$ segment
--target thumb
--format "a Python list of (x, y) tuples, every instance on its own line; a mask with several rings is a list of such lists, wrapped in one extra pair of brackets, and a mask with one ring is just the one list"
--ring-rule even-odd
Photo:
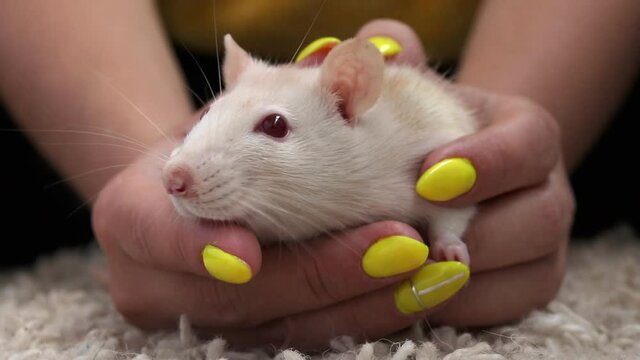
[(157, 165), (153, 159), (146, 158), (135, 163), (117, 176), (102, 190), (95, 205), (92, 216), (95, 233), (104, 251), (108, 253), (120, 252), (140, 264), (165, 270), (191, 273), (233, 283), (243, 283), (248, 281), (260, 271), (262, 257), (260, 246), (254, 234), (240, 226), (195, 220), (178, 217), (159, 179)]

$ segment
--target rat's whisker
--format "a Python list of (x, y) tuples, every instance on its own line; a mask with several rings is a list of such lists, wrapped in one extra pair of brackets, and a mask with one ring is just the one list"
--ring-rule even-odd
[(110, 129), (84, 124), (79, 124), (78, 126), (79, 128), (84, 127), (93, 131), (102, 132), (107, 135), (112, 135), (123, 141), (125, 141), (140, 146), (141, 148), (150, 149), (150, 145), (143, 142), (137, 139), (131, 137), (126, 134)]
[[(258, 203), (258, 205), (265, 207), (271, 208), (275, 212), (279, 213), (283, 215), (291, 218), (295, 220), (302, 225), (302, 223), (313, 229), (320, 235), (327, 235), (331, 236), (332, 232), (323, 227), (320, 222), (314, 222), (310, 219), (300, 215), (306, 208), (307, 210), (309, 205), (304, 203), (300, 204), (293, 203), (289, 204), (292, 210), (289, 210), (283, 207), (277, 206), (267, 201)], [(272, 191), (271, 193), (280, 196), (284, 195), (276, 191)], [(306, 227), (301, 226), (298, 228), (304, 230)], [(296, 239), (299, 240), (308, 240), (306, 239)]]
[(121, 141), (127, 143), (138, 146), (144, 149), (151, 150), (148, 146), (138, 141), (117, 134), (113, 135), (111, 134), (88, 130), (57, 129), (0, 129), (0, 132), (6, 132), (29, 133), (36, 133), (40, 132), (45, 133), (75, 134), (82, 134), (87, 135), (98, 136)]
[(298, 54), (306, 39), (311, 31), (319, 16), (323, 7), (325, 6), (326, 0), (323, 0), (316, 13), (311, 23), (298, 46), (288, 64), (292, 64)]
[(71, 181), (80, 178), (96, 173), (110, 169), (126, 167), (130, 165), (130, 162), (125, 164), (119, 164), (107, 166), (87, 171), (76, 175), (59, 180), (44, 186), (43, 189), (48, 189), (57, 185)]
[(72, 210), (68, 215), (67, 213), (66, 219), (67, 221), (71, 219), (71, 217), (79, 211), (84, 207), (89, 205), (93, 202), (95, 201), (99, 194), (99, 192), (94, 195), (89, 198), (90, 199), (85, 200), (79, 205)]
[(168, 141), (175, 144), (175, 140), (173, 140), (163, 131), (161, 127), (152, 120), (135, 104), (119, 89), (103, 74), (99, 70), (91, 69), (92, 72), (100, 77), (103, 81), (106, 84), (113, 90), (128, 104), (137, 112), (151, 125)]
[[(301, 251), (303, 251), (316, 261), (313, 262), (318, 265), (316, 266), (321, 266), (324, 262), (318, 255), (308, 243), (307, 241), (302, 241), (294, 243), (286, 243), (284, 244), (290, 248), (288, 249), (294, 250), (293, 253), (300, 257), (302, 255)], [(296, 249), (300, 249), (300, 251), (295, 251)]]
[(222, 87), (221, 68), (219, 51), (218, 40), (217, 31), (216, 10), (216, 2), (217, 1), (213, 0), (213, 18), (214, 36), (216, 51), (216, 55), (217, 67), (218, 73), (219, 91), (222, 91)]
[[(204, 106), (206, 103), (191, 87), (187, 86), (186, 85), (187, 90), (197, 99), (201, 106)], [(214, 98), (215, 100), (215, 95)]]
[(42, 144), (51, 145), (90, 145), (101, 146), (114, 147), (129, 150), (154, 157), (158, 160), (162, 161), (166, 161), (170, 158), (163, 154), (153, 152), (149, 150), (136, 148), (135, 147), (118, 144), (110, 143), (88, 142), (42, 142)]
[(252, 212), (257, 215), (261, 217), (268, 223), (269, 223), (277, 229), (292, 238), (292, 233), (289, 229), (284, 226), (270, 215), (252, 205), (251, 202), (247, 202), (239, 200), (238, 204), (242, 210)]
[[(203, 77), (207, 85), (213, 99), (215, 100), (215, 93), (211, 86), (210, 82), (201, 66), (195, 57), (189, 49), (181, 42), (181, 44), (183, 48), (189, 55), (196, 65), (199, 71)], [(188, 89), (199, 99), (203, 106), (206, 103), (190, 88)]]
[[(167, 210), (165, 204), (161, 204), (160, 206), (156, 206), (150, 211), (146, 213), (144, 217), (139, 217), (139, 221), (134, 224), (139, 229), (134, 231), (138, 234), (147, 234), (152, 233), (152, 229), (158, 226), (159, 218), (163, 223), (167, 221), (166, 217), (161, 216), (163, 212)], [(173, 210), (170, 214), (169, 219), (173, 218), (177, 221), (182, 218), (175, 210), (171, 205), (171, 210)]]
[[(267, 220), (277, 228), (281, 230), (287, 236), (291, 239), (295, 239), (295, 232), (288, 228), (279, 221), (275, 217), (278, 213), (282, 213), (285, 209), (281, 208), (272, 204), (267, 201), (260, 201), (256, 198), (254, 199), (248, 199), (252, 201), (249, 203), (244, 202), (243, 205), (247, 206), (249, 210), (254, 212), (261, 216)], [(264, 211), (260, 209), (265, 207), (270, 208), (274, 211), (271, 212)], [(300, 224), (296, 224), (296, 228), (299, 230), (305, 229)], [(295, 218), (296, 214), (291, 214), (287, 212), (285, 215), (287, 216), (291, 216)], [(273, 215), (269, 215), (272, 213)]]
[[(335, 216), (330, 214), (335, 213), (330, 209), (319, 209), (314, 216), (318, 222), (313, 222), (308, 218), (300, 215), (315, 204), (311, 201), (305, 201), (302, 199), (296, 199), (296, 201), (287, 205), (292, 210), (288, 210), (281, 207), (277, 207), (270, 203), (266, 203), (262, 204), (295, 219), (299, 222), (306, 224), (317, 232), (316, 237), (322, 236), (326, 236), (338, 242), (348, 250), (353, 252), (354, 254), (358, 254), (358, 250), (352, 246), (350, 242), (345, 240), (342, 235), (343, 231), (335, 231), (331, 229), (327, 229), (326, 224), (334, 224), (333, 229), (348, 229), (348, 224), (336, 219)], [(279, 197), (286, 196), (286, 194), (273, 190), (269, 192)], [(368, 217), (362, 216), (360, 223), (364, 224), (370, 222)], [(358, 204), (345, 204), (345, 208), (356, 209)], [(317, 202), (315, 206), (317, 209)], [(324, 226), (320, 224), (325, 224)]]

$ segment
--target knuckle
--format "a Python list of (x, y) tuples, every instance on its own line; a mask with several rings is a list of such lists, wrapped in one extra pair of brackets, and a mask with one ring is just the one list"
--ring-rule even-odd
[(141, 328), (150, 328), (157, 327), (159, 319), (155, 316), (152, 307), (148, 305), (154, 302), (146, 301), (144, 297), (136, 295), (133, 291), (122, 286), (113, 286), (110, 290), (113, 303), (117, 311), (130, 323)]
[(528, 104), (527, 106), (529, 110), (530, 115), (530, 119), (536, 122), (543, 134), (547, 137), (551, 139), (560, 140), (561, 133), (561, 129), (559, 125), (551, 113), (547, 110), (541, 106), (531, 100), (525, 100)]
[(253, 317), (249, 316), (247, 305), (251, 303), (247, 301), (240, 294), (237, 286), (227, 286), (223, 283), (209, 279), (203, 279), (195, 289), (196, 298), (203, 299), (203, 304), (207, 311), (207, 323), (211, 326), (218, 328), (244, 326), (255, 326), (261, 322), (261, 317), (257, 316)]
[(318, 304), (326, 303), (328, 301), (332, 303), (337, 301), (340, 298), (334, 290), (337, 286), (336, 281), (328, 278), (319, 260), (314, 256), (300, 257), (307, 259), (300, 267), (306, 288), (306, 292), (311, 298), (310, 300)]
[(538, 153), (539, 163), (547, 169), (551, 169), (557, 162), (560, 155), (561, 133), (561, 129), (558, 123), (550, 112), (531, 100), (526, 99), (524, 107), (528, 113), (527, 118), (533, 127), (532, 134), (538, 134), (535, 142), (544, 146), (539, 146)]
[(526, 148), (529, 153), (535, 153), (536, 161), (530, 165), (538, 166), (537, 173), (542, 174), (547, 174), (559, 160), (561, 152), (561, 128), (551, 113), (537, 103), (530, 99), (522, 97), (510, 97), (509, 106), (511, 115), (518, 119), (523, 131), (526, 130), (527, 137)]
[[(348, 335), (356, 337), (365, 334), (371, 330), (365, 325), (367, 321), (361, 317), (364, 314), (358, 312), (357, 308), (351, 306), (346, 309), (342, 315), (345, 323), (346, 324), (345, 328), (350, 329), (349, 333)], [(364, 316), (369, 316), (367, 314)]]
[(153, 258), (149, 242), (149, 238), (147, 228), (149, 225), (146, 217), (139, 213), (134, 213), (130, 218), (130, 228), (129, 237), (124, 241), (122, 245), (125, 252), (138, 263), (144, 265), (150, 265)]
[(563, 282), (565, 273), (566, 263), (566, 259), (564, 255), (564, 251), (557, 251), (546, 258), (543, 262), (540, 272), (540, 278), (545, 280), (536, 282), (537, 289), (534, 293), (534, 306), (538, 308), (545, 306), (555, 298)]
[(572, 196), (549, 189), (547, 189), (538, 199), (537, 213), (536, 216), (542, 225), (540, 229), (544, 232), (538, 237), (539, 241), (538, 246), (548, 251), (552, 250), (556, 250), (564, 243), (568, 241), (574, 213), (575, 204)]
[(116, 215), (113, 211), (114, 207), (114, 202), (118, 198), (113, 196), (112, 186), (107, 185), (99, 194), (94, 205), (91, 216), (91, 220), (92, 228), (97, 239), (103, 249), (107, 252), (111, 252), (117, 244), (117, 235), (115, 229), (112, 225), (117, 222)]
[(570, 235), (570, 231), (572, 227), (575, 215), (576, 209), (576, 201), (572, 191), (569, 191), (563, 195), (565, 196), (560, 196), (560, 217), (558, 221), (558, 227), (560, 231), (563, 231), (567, 238), (567, 240)]
[(176, 235), (166, 242), (168, 246), (170, 251), (169, 253), (176, 256), (176, 262), (179, 264), (188, 264), (189, 267), (194, 269), (198, 266), (202, 266), (201, 263), (194, 262), (191, 251), (187, 226), (184, 222), (176, 226)]
[[(561, 152), (561, 145), (560, 128), (557, 122), (549, 115), (546, 116), (541, 116), (537, 117), (541, 126), (541, 135), (542, 139), (541, 144), (549, 144), (552, 146), (543, 146), (539, 154), (541, 165), (549, 172), (558, 161), (559, 161)], [(543, 141), (546, 139), (550, 139), (550, 141)]]

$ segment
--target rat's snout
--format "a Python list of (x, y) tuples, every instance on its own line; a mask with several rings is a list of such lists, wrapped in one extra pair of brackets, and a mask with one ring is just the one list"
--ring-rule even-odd
[(174, 196), (181, 197), (189, 197), (194, 195), (193, 188), (194, 181), (191, 169), (184, 165), (173, 165), (165, 168), (163, 174), (163, 179), (164, 185), (168, 193)]

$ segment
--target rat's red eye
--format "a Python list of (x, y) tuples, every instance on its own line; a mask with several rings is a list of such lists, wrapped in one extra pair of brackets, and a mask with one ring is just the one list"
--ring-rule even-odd
[(264, 117), (261, 122), (257, 125), (255, 130), (259, 132), (263, 132), (268, 135), (275, 138), (282, 138), (286, 136), (289, 132), (287, 121), (285, 117), (279, 114), (271, 114)]

